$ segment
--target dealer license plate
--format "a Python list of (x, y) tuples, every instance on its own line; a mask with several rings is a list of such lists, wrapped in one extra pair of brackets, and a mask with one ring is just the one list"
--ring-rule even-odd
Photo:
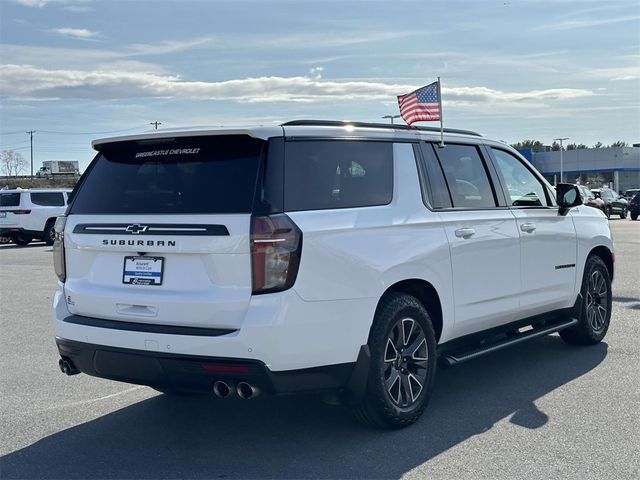
[(164, 257), (138, 256), (126, 256), (124, 260), (123, 283), (127, 284), (146, 285), (161, 285), (163, 277), (163, 267)]

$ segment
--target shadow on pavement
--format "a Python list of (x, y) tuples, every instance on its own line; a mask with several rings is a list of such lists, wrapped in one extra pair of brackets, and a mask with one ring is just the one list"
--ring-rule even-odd
[(33, 242), (26, 245), (21, 246), (13, 243), (0, 243), (0, 250), (25, 249), (40, 247), (44, 247), (47, 246), (46, 243), (42, 242)]
[(496, 422), (506, 418), (512, 423), (527, 429), (537, 429), (546, 424), (554, 412), (541, 412), (533, 403), (539, 398), (594, 369), (607, 355), (606, 343), (584, 348), (568, 347), (556, 335), (536, 340), (520, 347), (496, 353), (449, 370), (439, 370), (434, 395), (424, 417), (413, 426), (399, 431), (381, 431), (363, 427), (355, 422), (347, 409), (325, 405), (313, 396), (222, 400), (211, 397), (176, 397), (160, 395), (52, 435), (0, 459), (1, 478), (247, 478), (254, 477), (301, 478), (382, 478), (397, 477), (471, 437), (491, 429)]

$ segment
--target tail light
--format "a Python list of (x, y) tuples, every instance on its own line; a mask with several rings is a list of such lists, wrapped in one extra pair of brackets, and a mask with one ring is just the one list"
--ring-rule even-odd
[(54, 270), (60, 281), (64, 283), (66, 279), (65, 254), (64, 247), (64, 230), (67, 217), (65, 216), (58, 216), (54, 226), (55, 237), (53, 247), (53, 256)]
[(251, 241), (252, 280), (253, 294), (271, 293), (286, 290), (294, 284), (298, 271), (300, 261), (302, 244), (302, 232), (286, 214), (279, 214), (267, 216), (252, 216), (250, 243)]

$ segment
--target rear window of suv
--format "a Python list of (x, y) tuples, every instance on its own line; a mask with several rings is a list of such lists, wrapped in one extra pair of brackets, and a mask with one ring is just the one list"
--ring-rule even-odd
[(14, 207), (20, 205), (20, 193), (0, 193), (0, 207)]
[(260, 161), (265, 142), (245, 135), (226, 135), (228, 136), (195, 137), (116, 143), (104, 146), (94, 161), (74, 196), (70, 214), (166, 214), (251, 213)]
[(34, 192), (30, 194), (32, 204), (43, 206), (53, 206), (58, 207), (65, 206), (64, 195), (62, 192)]
[(391, 202), (393, 190), (393, 144), (389, 142), (344, 140), (298, 140), (285, 143), (285, 173), (284, 202), (286, 211), (316, 210), (385, 205)]

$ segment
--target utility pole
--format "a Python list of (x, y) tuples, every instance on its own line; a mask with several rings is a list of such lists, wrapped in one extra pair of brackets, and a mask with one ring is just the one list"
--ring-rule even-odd
[(400, 115), (386, 115), (380, 118), (386, 119), (390, 119), (390, 123), (393, 125), (394, 124), (394, 120), (395, 118), (399, 118), (402, 116)]
[(162, 123), (157, 121), (153, 122), (150, 122), (150, 125), (154, 125), (155, 126), (155, 130), (159, 129), (158, 128), (158, 125), (162, 125)]
[(31, 176), (32, 178), (34, 174), (33, 169), (33, 134), (36, 132), (32, 130), (30, 131), (25, 132), (30, 135), (30, 157), (31, 163)]
[(569, 137), (565, 137), (561, 138), (555, 138), (554, 141), (559, 141), (560, 145), (560, 183), (563, 183), (563, 141), (569, 139)]

